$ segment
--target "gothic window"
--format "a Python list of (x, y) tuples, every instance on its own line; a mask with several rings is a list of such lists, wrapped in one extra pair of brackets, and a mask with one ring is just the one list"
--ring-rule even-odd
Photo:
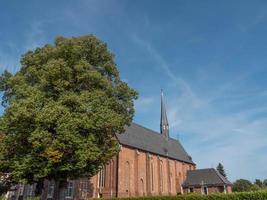
[(88, 181), (87, 180), (83, 180), (81, 181), (80, 182), (80, 195), (82, 199), (86, 199), (87, 198), (88, 190)]
[(74, 192), (74, 182), (72, 181), (68, 181), (66, 192), (66, 198), (73, 198)]
[(160, 191), (163, 192), (163, 168), (162, 161), (160, 161)]
[(99, 173), (99, 183), (98, 181), (99, 185), (98, 183), (99, 188), (104, 188), (105, 186), (105, 167), (101, 169)]
[(47, 198), (53, 198), (54, 195), (55, 183), (52, 179), (52, 181), (49, 181), (48, 186), (48, 191)]
[(130, 187), (130, 163), (127, 161), (125, 164), (125, 177), (126, 191), (127, 192), (129, 193)]
[(170, 173), (170, 191), (172, 191), (172, 173)]
[(19, 196), (23, 196), (24, 190), (24, 185), (20, 184), (22, 185), (19, 185)]
[(28, 185), (27, 192), (27, 196), (33, 196), (33, 185)]
[(151, 190), (154, 191), (154, 166), (152, 162), (151, 165)]

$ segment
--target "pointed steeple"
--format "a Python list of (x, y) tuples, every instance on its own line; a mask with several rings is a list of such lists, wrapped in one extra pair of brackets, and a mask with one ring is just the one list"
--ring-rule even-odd
[(167, 118), (167, 114), (165, 105), (164, 101), (163, 92), (161, 89), (161, 114), (160, 127), (160, 131), (162, 135), (168, 139), (169, 137), (169, 126)]

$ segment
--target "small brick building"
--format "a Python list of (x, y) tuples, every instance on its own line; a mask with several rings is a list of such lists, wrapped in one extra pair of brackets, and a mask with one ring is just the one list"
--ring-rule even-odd
[(200, 169), (191, 171), (187, 171), (187, 177), (182, 186), (183, 188), (184, 193), (193, 193), (193, 192), (202, 194), (217, 193), (231, 193), (232, 191), (232, 183), (228, 181), (226, 177), (222, 176), (218, 171), (212, 168), (208, 168), (210, 169)]

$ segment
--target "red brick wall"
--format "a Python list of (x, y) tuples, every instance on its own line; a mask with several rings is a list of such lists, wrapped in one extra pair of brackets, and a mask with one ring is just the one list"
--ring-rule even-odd
[[(119, 169), (118, 174), (119, 178), (118, 187), (118, 197), (132, 196), (153, 195), (153, 196), (160, 195), (175, 195), (181, 192), (181, 184), (184, 180), (186, 175), (187, 170), (194, 169), (193, 165), (188, 164), (184, 163), (164, 157), (152, 154), (142, 151), (134, 149), (129, 147), (123, 146), (119, 155)], [(128, 168), (126, 163), (130, 163), (130, 170), (125, 170)], [(161, 176), (160, 165), (162, 165), (162, 172), (163, 176)], [(131, 179), (127, 180), (129, 176)], [(129, 188), (126, 186), (129, 185)]]
[[(224, 193), (224, 186), (209, 186), (208, 189), (208, 194), (217, 193)], [(194, 192), (197, 193), (202, 194), (202, 192), (201, 187), (194, 187)], [(231, 186), (227, 186), (226, 189), (226, 193), (231, 193), (232, 191)], [(185, 187), (184, 189), (184, 193), (189, 193), (189, 188)]]
[[(113, 158), (105, 167), (105, 183), (103, 188), (99, 188), (99, 174), (98, 174), (90, 179), (90, 188), (88, 196), (90, 198), (97, 198), (101, 196), (105, 198), (115, 197), (140, 196), (144, 196), (151, 195), (155, 196), (162, 195), (175, 195), (178, 193), (182, 193), (181, 186), (186, 177), (187, 170), (196, 168), (193, 165), (181, 162), (171, 159), (128, 147), (122, 145), (119, 155)], [(79, 199), (79, 180), (75, 180), (75, 192), (73, 200)], [(47, 187), (47, 183), (45, 183), (45, 187), (42, 199), (46, 199)], [(162, 177), (161, 174), (160, 165), (162, 168)]]

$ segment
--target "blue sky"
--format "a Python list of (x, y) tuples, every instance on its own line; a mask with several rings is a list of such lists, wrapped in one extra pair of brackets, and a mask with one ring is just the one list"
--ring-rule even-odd
[(107, 43), (110, 49), (116, 56), (116, 60), (122, 79), (126, 81), (139, 92), (140, 97), (136, 104), (136, 113), (134, 121), (154, 130), (159, 130), (160, 108), (160, 88), (164, 89), (165, 97), (172, 137), (180, 140), (199, 168), (214, 167), (221, 161), (224, 165), (230, 179), (245, 178), (252, 180), (256, 178), (267, 178), (267, 78), (267, 1), (222, 1), (206, 0), (202, 1), (180, 0), (143, 0), (129, 1), (125, 0), (117, 1), (113, 0), (39, 1), (16, 1), (0, 0), (0, 73), (6, 69), (14, 73), (20, 68), (19, 61), (21, 55), (26, 51), (48, 43), (52, 43), (55, 37), (60, 35), (69, 37), (92, 33)]

